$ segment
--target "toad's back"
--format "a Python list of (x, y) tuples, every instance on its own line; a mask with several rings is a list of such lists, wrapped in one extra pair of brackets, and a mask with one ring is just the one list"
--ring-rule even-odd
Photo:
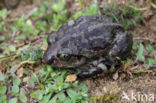
[[(66, 48), (68, 49), (68, 53), (67, 54), (77, 55), (81, 55), (89, 57), (95, 56), (99, 55), (99, 53), (103, 55), (103, 54), (107, 54), (113, 45), (111, 44), (115, 43), (113, 41), (115, 40), (116, 32), (123, 31), (123, 29), (120, 25), (113, 23), (112, 23), (111, 19), (102, 17), (103, 16), (92, 15), (94, 16), (86, 16), (79, 18), (76, 22), (72, 21), (70, 21), (62, 26), (59, 30), (57, 34), (52, 35), (53, 40), (55, 37), (55, 41), (52, 43), (54, 52), (53, 53), (57, 54), (60, 48)], [(65, 53), (67, 52), (65, 51), (64, 51)]]

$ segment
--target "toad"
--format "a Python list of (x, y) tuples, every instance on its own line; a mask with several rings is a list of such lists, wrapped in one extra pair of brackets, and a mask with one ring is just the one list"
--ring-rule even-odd
[(123, 27), (119, 24), (113, 23), (112, 19), (108, 18), (104, 16), (96, 15), (86, 15), (88, 16), (83, 16), (78, 19), (75, 21), (72, 20), (62, 25), (58, 31), (58, 32), (54, 33), (49, 36), (48, 37), (47, 42), (48, 40), (48, 47), (44, 54), (43, 58), (43, 62), (49, 64), (54, 68), (63, 68), (75, 73), (79, 76), (82, 77), (88, 77), (104, 72), (109, 72), (109, 71), (112, 66), (115, 67), (120, 66), (120, 62), (118, 61), (126, 59), (130, 54), (132, 47), (132, 36), (129, 32), (125, 31), (124, 31)]

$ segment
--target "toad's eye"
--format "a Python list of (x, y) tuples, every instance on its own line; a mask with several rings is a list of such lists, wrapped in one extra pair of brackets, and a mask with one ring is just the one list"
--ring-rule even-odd
[(61, 60), (66, 61), (70, 59), (70, 55), (66, 54), (61, 54), (59, 55), (58, 55)]

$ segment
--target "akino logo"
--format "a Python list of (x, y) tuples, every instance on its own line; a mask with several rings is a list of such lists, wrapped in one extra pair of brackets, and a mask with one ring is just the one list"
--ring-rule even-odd
[(132, 93), (131, 91), (129, 95), (125, 92), (123, 90), (121, 98), (122, 99), (129, 101), (142, 102), (150, 102), (154, 101), (155, 95), (153, 94), (149, 94), (139, 93), (141, 92), (134, 93), (132, 90)]

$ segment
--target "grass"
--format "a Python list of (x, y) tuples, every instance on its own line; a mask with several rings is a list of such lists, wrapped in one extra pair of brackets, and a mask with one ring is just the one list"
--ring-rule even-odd
[(122, 4), (121, 2), (120, 7), (118, 5), (114, 4), (110, 5), (111, 4), (106, 5), (103, 9), (104, 15), (105, 15), (111, 18), (117, 23), (122, 24), (125, 30), (128, 30), (133, 28), (136, 24), (141, 22), (142, 18), (141, 12), (143, 11), (136, 8), (133, 6), (126, 4)]
[(92, 96), (90, 100), (91, 102), (92, 103), (92, 102), (95, 103), (111, 103), (117, 101), (119, 98), (120, 100), (121, 89), (119, 88), (115, 90), (107, 90), (104, 86), (103, 91), (103, 95), (99, 96)]

